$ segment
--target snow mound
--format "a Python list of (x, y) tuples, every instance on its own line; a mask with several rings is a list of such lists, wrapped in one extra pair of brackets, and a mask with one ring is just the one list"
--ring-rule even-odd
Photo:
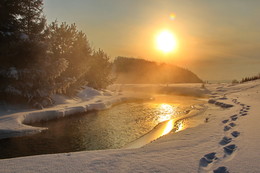
[(103, 95), (102, 92), (89, 87), (85, 87), (84, 89), (77, 94), (77, 97), (81, 98), (83, 100), (90, 100), (88, 99), (92, 98), (96, 96), (100, 96)]

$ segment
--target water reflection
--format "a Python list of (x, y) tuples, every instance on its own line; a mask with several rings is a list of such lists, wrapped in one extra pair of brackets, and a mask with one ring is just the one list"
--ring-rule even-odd
[(151, 131), (140, 138), (130, 143), (123, 148), (128, 148), (126, 149), (134, 148), (139, 148), (145, 145), (150, 142), (155, 140), (160, 137), (165, 135), (173, 131), (175, 132), (183, 130), (184, 125), (184, 121), (176, 121), (175, 119), (171, 119), (167, 121), (165, 121), (159, 124)]
[[(186, 108), (190, 109), (192, 99), (183, 98), (177, 99), (175, 97), (167, 100), (174, 100), (174, 102), (161, 101), (128, 103), (121, 104), (103, 111), (89, 113), (84, 116), (76, 116), (68, 117), (54, 121), (46, 122), (38, 124), (40, 126), (47, 127), (50, 129), (39, 134), (30, 136), (0, 140), (0, 148), (4, 148), (4, 150), (0, 150), (0, 159), (14, 157), (31, 155), (52, 153), (69, 152), (87, 150), (92, 150), (121, 148), (133, 141), (138, 141), (142, 136), (146, 136), (148, 138), (141, 138), (145, 140), (137, 145), (142, 146), (172, 131), (179, 131), (185, 128), (185, 124), (183, 121), (175, 122), (179, 117), (181, 117)], [(180, 100), (185, 100), (185, 103), (180, 103)]]
[(173, 120), (169, 120), (166, 125), (163, 131), (161, 136), (165, 135), (172, 131), (172, 130), (174, 127), (174, 120), (172, 119)]
[(165, 104), (160, 104), (158, 108), (160, 113), (158, 116), (158, 121), (161, 122), (169, 120), (172, 118), (176, 111), (175, 112), (176, 107), (175, 109), (172, 105), (167, 104), (163, 103)]

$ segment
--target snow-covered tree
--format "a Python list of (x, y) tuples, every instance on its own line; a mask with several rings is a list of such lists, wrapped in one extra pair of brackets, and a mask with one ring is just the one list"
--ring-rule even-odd
[(42, 1), (38, 0), (0, 0), (0, 11), (1, 15), (0, 20), (0, 99), (13, 102), (19, 100), (18, 102), (28, 102), (31, 104), (37, 104), (39, 105), (45, 102), (45, 106), (51, 103), (50, 97), (55, 92), (61, 87), (55, 81), (66, 69), (68, 66), (67, 60), (61, 58), (59, 59), (53, 60), (48, 52), (48, 44), (44, 41), (43, 32), (45, 21), (42, 12)]
[(110, 73), (111, 67), (108, 56), (102, 51), (93, 51), (89, 44), (86, 35), (82, 32), (77, 30), (76, 24), (69, 25), (65, 23), (58, 24), (56, 21), (47, 27), (45, 18), (43, 14), (43, 0), (0, 0), (0, 100), (11, 101), (26, 102), (39, 107), (46, 106), (51, 104), (51, 96), (56, 93), (74, 94), (77, 90), (86, 85), (96, 88), (103, 88), (111, 83)]

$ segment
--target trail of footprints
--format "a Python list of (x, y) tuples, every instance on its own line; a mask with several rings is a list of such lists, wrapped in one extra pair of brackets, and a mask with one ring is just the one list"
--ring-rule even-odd
[[(201, 170), (208, 171), (214, 163), (226, 158), (234, 154), (234, 153), (237, 149), (238, 148), (236, 144), (232, 144), (232, 140), (235, 138), (239, 137), (240, 133), (240, 132), (233, 129), (237, 126), (236, 122), (242, 117), (247, 116), (251, 106), (243, 104), (237, 101), (237, 99), (233, 99), (232, 102), (242, 107), (239, 112), (240, 113), (231, 116), (227, 119), (223, 120), (222, 122), (224, 126), (223, 129), (224, 133), (229, 135), (225, 135), (219, 143), (220, 146), (223, 147), (223, 156), (220, 158), (216, 157), (217, 153), (215, 152), (209, 153), (205, 155), (200, 159), (199, 166), (199, 172), (201, 172)], [(214, 173), (229, 173), (229, 171), (226, 167), (222, 166), (212, 171)]]

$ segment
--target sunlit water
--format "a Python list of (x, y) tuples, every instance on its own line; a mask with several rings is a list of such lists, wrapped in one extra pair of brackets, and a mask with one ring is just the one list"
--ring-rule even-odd
[(167, 124), (156, 138), (166, 134), (173, 130), (179, 131), (185, 128), (185, 124), (182, 120), (177, 123), (173, 123), (174, 119), (187, 114), (190, 110), (194, 109), (194, 105), (202, 102), (193, 98), (185, 97), (178, 97), (160, 96), (155, 101), (145, 102), (140, 102), (124, 103), (103, 111), (98, 111), (89, 113), (82, 115), (73, 116), (61, 119), (57, 121), (52, 121), (36, 124), (36, 126), (48, 127), (49, 130), (44, 131), (39, 134), (23, 137), (19, 137), (0, 140), (0, 158), (6, 158), (41, 154), (69, 152), (78, 151), (89, 150), (112, 149), (121, 148), (146, 134), (159, 124), (168, 120)]

